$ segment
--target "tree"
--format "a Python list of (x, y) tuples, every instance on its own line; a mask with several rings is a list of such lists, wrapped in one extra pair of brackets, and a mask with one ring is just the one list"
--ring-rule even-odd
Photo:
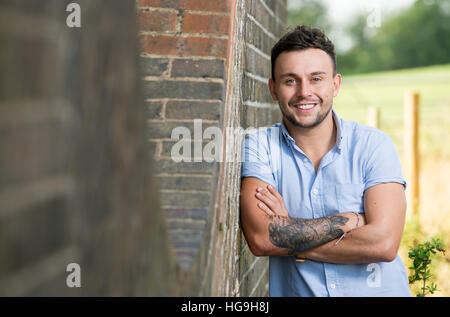
[(385, 18), (375, 35), (371, 37), (367, 35), (367, 26), (365, 22), (366, 17), (362, 15), (356, 18), (354, 23), (348, 29), (355, 42), (355, 46), (345, 54), (338, 56), (339, 71), (346, 74), (398, 69), (446, 63), (450, 62), (450, 26), (448, 22), (450, 18), (450, 0), (433, 1), (418, 0), (408, 8), (393, 16)]
[(314, 0), (301, 0), (299, 9), (291, 10), (288, 13), (288, 25), (295, 26), (301, 24), (308, 25), (320, 28), (326, 33), (330, 32), (331, 26), (327, 17), (327, 9), (325, 5), (320, 1)]

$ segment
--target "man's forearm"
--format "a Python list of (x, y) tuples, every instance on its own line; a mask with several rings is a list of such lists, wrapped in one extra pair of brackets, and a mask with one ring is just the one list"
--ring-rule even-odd
[(305, 257), (318, 261), (336, 263), (353, 263), (358, 264), (372, 262), (389, 262), (394, 260), (397, 254), (403, 231), (406, 209), (406, 202), (403, 185), (396, 183), (384, 183), (368, 188), (364, 195), (364, 207), (367, 224), (360, 228), (351, 232), (346, 238), (340, 241), (338, 245), (334, 245), (332, 241), (307, 252)]
[(274, 250), (268, 250), (268, 255), (280, 255), (279, 248), (287, 251), (287, 255), (295, 255), (310, 250), (337, 238), (354, 227), (356, 222), (355, 215), (348, 213), (333, 215), (316, 219), (303, 219), (279, 216), (271, 216), (269, 219), (268, 230), (269, 240)]
[(378, 227), (374, 225), (366, 225), (350, 233), (335, 246), (336, 239), (308, 251), (304, 254), (307, 259), (323, 262), (342, 264), (359, 264), (375, 262), (390, 262), (396, 257), (396, 249), (389, 246)]

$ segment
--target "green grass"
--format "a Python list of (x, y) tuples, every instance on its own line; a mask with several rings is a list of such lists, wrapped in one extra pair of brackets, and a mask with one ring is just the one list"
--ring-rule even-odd
[(421, 97), (420, 122), (420, 145), (422, 152), (428, 155), (450, 158), (450, 147), (443, 141), (448, 139), (450, 135), (450, 64), (427, 67), (350, 76), (343, 76), (343, 81), (339, 95), (335, 98), (334, 106), (339, 115), (345, 119), (356, 121), (367, 124), (367, 111), (369, 107), (379, 107), (381, 112), (380, 119), (380, 129), (390, 135), (401, 154), (403, 147), (403, 101), (404, 95), (407, 90), (420, 93)]
[[(430, 236), (436, 236), (446, 237), (450, 236), (450, 207), (447, 202), (450, 191), (450, 184), (448, 180), (450, 169), (450, 64), (427, 67), (350, 76), (343, 76), (343, 81), (339, 94), (335, 99), (334, 106), (340, 117), (366, 124), (368, 107), (380, 107), (380, 129), (390, 135), (396, 145), (401, 160), (403, 161), (403, 102), (405, 91), (411, 91), (420, 93), (421, 103), (419, 115), (420, 121), (419, 133), (420, 163), (421, 167), (420, 176), (420, 204), (418, 217), (408, 219), (399, 253), (406, 266), (411, 266), (407, 255), (409, 248), (417, 243), (422, 243)], [(439, 290), (435, 296), (450, 296), (450, 258), (442, 256), (435, 259), (432, 266), (432, 273), (437, 283)], [(448, 252), (450, 252), (450, 239), (444, 239)], [(414, 285), (410, 287), (415, 295), (418, 286)]]

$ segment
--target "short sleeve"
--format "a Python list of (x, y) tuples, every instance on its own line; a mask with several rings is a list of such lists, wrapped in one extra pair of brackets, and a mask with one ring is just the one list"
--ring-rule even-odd
[(242, 160), (243, 158), (241, 173), (241, 177), (255, 177), (275, 187), (276, 187), (276, 183), (270, 160), (269, 147), (267, 134), (267, 130), (261, 130), (247, 135), (246, 136), (242, 145)]
[(395, 182), (402, 184), (406, 189), (406, 182), (402, 175), (402, 171), (399, 157), (394, 144), (389, 136), (382, 132), (380, 139), (379, 137), (376, 144), (370, 152), (369, 150), (369, 156), (367, 159), (367, 163), (365, 173), (365, 186), (364, 190), (381, 183)]

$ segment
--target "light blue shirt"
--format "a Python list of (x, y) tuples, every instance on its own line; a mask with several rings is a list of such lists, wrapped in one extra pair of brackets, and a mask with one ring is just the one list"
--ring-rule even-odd
[[(269, 128), (262, 128), (247, 136), (243, 145), (243, 154), (242, 177), (254, 177), (274, 186), (282, 196), (290, 217), (312, 219), (350, 211), (364, 213), (363, 202), (364, 191), (370, 187), (384, 182), (396, 182), (407, 186), (401, 172), (401, 166), (394, 144), (386, 134), (374, 128), (368, 127), (355, 122), (340, 119), (333, 109), (333, 118), (337, 127), (337, 143), (322, 159), (316, 175), (313, 164), (290, 136), (283, 123), (276, 124)], [(271, 256), (269, 260), (269, 292), (271, 296), (411, 296), (405, 268), (398, 254), (394, 261), (365, 264), (335, 264), (308, 260), (298, 264), (293, 256)]]

